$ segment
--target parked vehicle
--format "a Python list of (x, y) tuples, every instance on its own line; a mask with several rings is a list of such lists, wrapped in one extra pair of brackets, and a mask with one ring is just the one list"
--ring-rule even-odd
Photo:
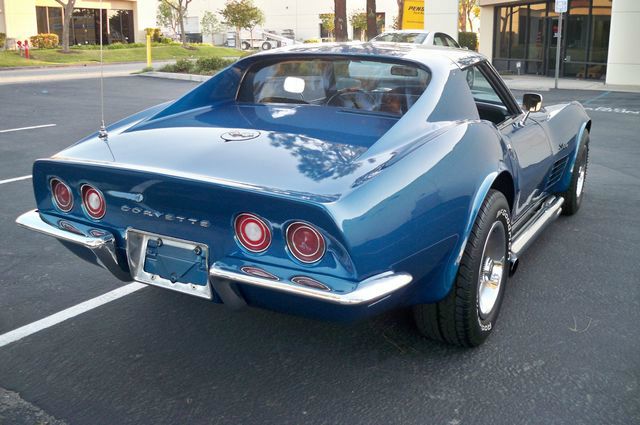
[(373, 42), (387, 42), (408, 43), (449, 47), (460, 48), (460, 45), (450, 36), (441, 32), (435, 32), (415, 30), (398, 30), (394, 31), (389, 31), (378, 35), (371, 40)]
[(32, 174), (37, 208), (18, 217), (18, 225), (53, 237), (82, 258), (102, 266), (124, 281), (133, 280), (237, 307), (248, 305), (331, 320), (355, 320), (401, 306), (413, 306), (417, 326), (426, 336), (462, 346), (480, 345), (494, 328), (509, 277), (525, 249), (560, 213), (575, 214), (583, 201), (591, 122), (579, 102), (543, 107), (540, 94), (525, 94), (521, 107), (486, 58), (469, 50), (429, 48), (407, 44), (340, 43), (284, 48), (244, 57), (176, 101), (145, 110), (108, 127), (108, 135), (93, 134), (50, 158), (35, 161)]

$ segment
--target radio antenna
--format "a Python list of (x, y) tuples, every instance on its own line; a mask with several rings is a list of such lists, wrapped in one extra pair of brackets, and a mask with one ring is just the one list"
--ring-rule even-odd
[(100, 102), (101, 124), (98, 134), (99, 138), (107, 142), (108, 137), (107, 128), (106, 130), (104, 115), (104, 83), (103, 60), (103, 15), (102, 0), (100, 0), (99, 12), (100, 16), (99, 21), (100, 45)]

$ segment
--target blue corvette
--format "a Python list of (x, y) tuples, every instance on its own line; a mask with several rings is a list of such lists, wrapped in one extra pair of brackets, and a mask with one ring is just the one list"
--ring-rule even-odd
[(412, 306), (418, 328), (425, 336), (466, 347), (481, 344), (495, 326), (507, 281), (524, 250), (561, 212), (570, 216), (580, 208), (588, 161), (590, 119), (578, 102), (543, 107), (541, 95), (526, 93), (521, 107), (486, 58), (472, 51), (402, 44), (366, 43), (295, 46), (257, 54), (240, 60), (174, 102), (159, 105), (111, 125), (107, 133), (93, 134), (50, 158), (36, 161), (32, 171), (37, 208), (17, 218), (18, 225), (53, 237), (82, 258), (106, 268), (123, 281), (136, 281), (196, 296), (236, 308), (248, 305), (325, 319), (354, 320), (394, 308)]

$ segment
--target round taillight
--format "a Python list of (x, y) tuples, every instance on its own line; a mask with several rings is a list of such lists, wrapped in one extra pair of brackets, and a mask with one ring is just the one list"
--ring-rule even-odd
[(67, 212), (71, 210), (73, 206), (73, 196), (69, 187), (63, 182), (57, 179), (51, 179), (51, 189), (53, 197), (54, 202), (57, 208), (63, 212)]
[(236, 217), (234, 225), (237, 239), (243, 247), (252, 252), (260, 252), (264, 251), (270, 246), (271, 240), (271, 232), (266, 222), (253, 214), (243, 213)]
[(91, 218), (96, 220), (101, 219), (105, 215), (106, 211), (106, 203), (104, 198), (101, 192), (95, 188), (89, 185), (83, 185), (81, 188), (82, 200), (84, 208), (86, 212)]
[(287, 227), (286, 236), (288, 247), (295, 258), (305, 263), (313, 263), (318, 261), (324, 256), (325, 250), (325, 242), (323, 237), (318, 230), (308, 224), (300, 222), (295, 222)]

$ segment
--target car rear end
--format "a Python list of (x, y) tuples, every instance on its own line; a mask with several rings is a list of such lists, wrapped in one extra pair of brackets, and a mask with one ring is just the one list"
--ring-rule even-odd
[(17, 220), (23, 226), (54, 237), (82, 258), (106, 268), (123, 281), (133, 280), (235, 306), (249, 304), (294, 313), (329, 318), (350, 319), (377, 312), (371, 306), (412, 281), (409, 275), (391, 272), (369, 276), (358, 270), (349, 253), (349, 248), (333, 218), (322, 202), (310, 200), (308, 196), (280, 193), (238, 183), (171, 172), (161, 173), (110, 163), (50, 159), (37, 161), (34, 166), (33, 179), (38, 209), (25, 214)]

